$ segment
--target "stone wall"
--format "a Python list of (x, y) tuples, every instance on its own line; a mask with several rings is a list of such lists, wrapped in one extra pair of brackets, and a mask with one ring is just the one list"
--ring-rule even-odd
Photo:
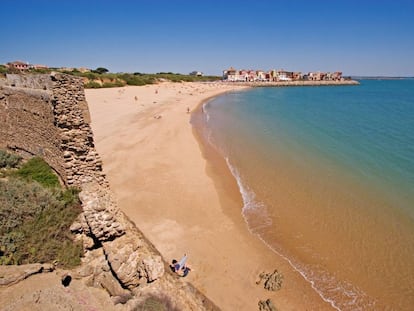
[(85, 177), (94, 179), (102, 185), (108, 185), (102, 170), (102, 163), (94, 147), (93, 136), (90, 126), (90, 117), (84, 92), (82, 80), (73, 76), (55, 73), (48, 75), (44, 74), (34, 75), (7, 75), (7, 79), (0, 82), (0, 146), (29, 154), (42, 156), (59, 175), (66, 185), (80, 186)]
[(66, 185), (79, 187), (83, 211), (71, 227), (71, 231), (83, 242), (85, 252), (82, 266), (73, 272), (73, 277), (83, 279), (88, 285), (106, 289), (115, 304), (120, 303), (125, 305), (125, 310), (136, 310), (147, 297), (158, 297), (162, 301), (166, 300), (177, 310), (219, 310), (214, 304), (190, 284), (183, 281), (176, 275), (169, 271), (168, 265), (157, 250), (119, 209), (116, 204), (102, 169), (102, 163), (95, 149), (88, 108), (81, 79), (68, 75), (53, 73), (49, 75), (8, 75), (6, 80), (0, 78), (0, 147), (7, 148), (23, 153), (42, 156), (58, 174)]

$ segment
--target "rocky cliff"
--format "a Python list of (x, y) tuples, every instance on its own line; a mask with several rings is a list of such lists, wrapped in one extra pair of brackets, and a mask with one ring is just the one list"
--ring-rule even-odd
[(70, 228), (84, 244), (85, 252), (82, 267), (70, 272), (72, 278), (81, 279), (90, 286), (106, 289), (114, 304), (122, 304), (126, 310), (134, 309), (148, 297), (160, 297), (176, 310), (217, 310), (216, 306), (191, 285), (169, 271), (168, 265), (153, 246), (124, 214), (118, 209), (102, 169), (102, 163), (95, 149), (88, 108), (85, 98), (82, 80), (68, 75), (53, 73), (49, 75), (8, 75), (6, 79), (0, 79), (0, 147), (11, 149), (24, 155), (41, 155), (55, 171), (65, 185), (79, 187), (83, 210), (77, 221)]

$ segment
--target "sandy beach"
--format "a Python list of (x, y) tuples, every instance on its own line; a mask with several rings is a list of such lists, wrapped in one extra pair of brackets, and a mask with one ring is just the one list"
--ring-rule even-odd
[[(271, 298), (277, 308), (281, 310), (333, 310), (329, 303), (324, 302), (306, 281), (283, 258), (272, 252), (256, 237), (249, 232), (241, 214), (242, 203), (240, 194), (236, 183), (222, 159), (198, 140), (190, 121), (191, 115), (203, 101), (219, 94), (245, 88), (240, 86), (217, 83), (173, 83), (165, 82), (157, 85), (103, 89), (86, 89), (86, 96), (89, 106), (96, 146), (103, 160), (104, 169), (119, 206), (156, 247), (167, 261), (178, 259), (186, 252), (192, 270), (187, 278), (223, 310), (257, 310), (259, 300)], [(283, 289), (271, 293), (255, 283), (260, 272), (271, 272), (276, 269), (284, 274)]]

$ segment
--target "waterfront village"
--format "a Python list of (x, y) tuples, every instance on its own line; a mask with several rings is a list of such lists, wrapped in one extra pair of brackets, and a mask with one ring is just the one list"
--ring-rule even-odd
[(231, 82), (268, 82), (291, 81), (343, 81), (346, 79), (342, 76), (342, 72), (310, 72), (306, 74), (302, 74), (301, 72), (294, 72), (283, 70), (271, 70), (267, 71), (257, 70), (241, 70), (235, 69), (232, 67), (223, 71), (223, 80)]

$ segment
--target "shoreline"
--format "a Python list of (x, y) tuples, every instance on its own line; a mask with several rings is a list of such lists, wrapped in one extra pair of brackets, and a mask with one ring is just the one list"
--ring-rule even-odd
[[(334, 306), (334, 302), (324, 296), (314, 285), (304, 272), (299, 269), (290, 259), (273, 247), (259, 234), (254, 232), (250, 227), (247, 216), (244, 212), (244, 202), (242, 185), (240, 184), (237, 176), (235, 176), (230, 165), (216, 149), (202, 136), (205, 129), (205, 124), (198, 119), (203, 117), (204, 111), (202, 107), (210, 101), (219, 96), (225, 95), (223, 93), (211, 97), (201, 101), (192, 114), (191, 121), (195, 138), (199, 143), (202, 154), (206, 161), (206, 172), (212, 179), (216, 185), (216, 188), (222, 198), (222, 204), (225, 205), (229, 198), (233, 198), (234, 203), (239, 204), (239, 211), (233, 205), (231, 210), (222, 210), (234, 219), (241, 218), (243, 223), (238, 225), (244, 225), (250, 235), (261, 243), (272, 253), (277, 257), (288, 263), (289, 267), (301, 276), (305, 282), (309, 284), (315, 292), (325, 303), (329, 304), (331, 310), (338, 309)], [(240, 92), (248, 89), (238, 90)], [(310, 306), (301, 306), (305, 308)], [(318, 306), (318, 309), (322, 307)]]
[[(217, 157), (196, 138), (194, 128), (189, 122), (190, 114), (186, 113), (187, 106), (192, 111), (200, 109), (205, 102), (221, 94), (235, 89), (234, 85), (191, 83), (164, 83), (156, 85), (94, 90), (85, 90), (90, 109), (97, 150), (101, 156), (109, 182), (121, 209), (140, 229), (168, 261), (185, 253), (189, 254), (189, 263), (193, 270), (187, 279), (223, 310), (255, 310), (259, 300), (271, 298), (277, 307), (286, 310), (300, 310), (307, 309), (332, 310), (331, 306), (323, 300), (299, 274), (282, 258), (273, 253), (259, 238), (251, 234), (243, 218), (240, 191), (224, 159)], [(286, 276), (282, 289), (277, 292), (269, 292), (254, 283), (260, 272), (272, 272), (276, 268)]]

